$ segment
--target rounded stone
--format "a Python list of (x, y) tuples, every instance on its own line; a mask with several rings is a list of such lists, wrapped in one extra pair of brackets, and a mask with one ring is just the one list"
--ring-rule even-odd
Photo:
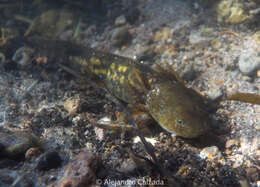
[(250, 52), (246, 52), (248, 53), (242, 53), (239, 58), (239, 63), (238, 63), (240, 71), (245, 75), (253, 75), (258, 69), (259, 71), (260, 65), (260, 57), (255, 54), (256, 53)]

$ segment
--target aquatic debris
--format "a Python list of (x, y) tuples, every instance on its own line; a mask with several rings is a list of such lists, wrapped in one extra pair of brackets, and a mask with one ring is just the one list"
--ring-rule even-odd
[(48, 10), (37, 17), (33, 20), (28, 28), (25, 33), (24, 36), (30, 36), (36, 34), (43, 36), (45, 36), (51, 38), (57, 38), (64, 30), (66, 28), (73, 25), (75, 21), (73, 14), (67, 10)]
[(244, 1), (225, 0), (221, 0), (223, 1), (220, 1), (217, 7), (217, 21), (223, 23), (234, 24), (238, 24), (243, 22), (249, 18), (249, 16), (246, 12), (245, 9), (246, 9)]

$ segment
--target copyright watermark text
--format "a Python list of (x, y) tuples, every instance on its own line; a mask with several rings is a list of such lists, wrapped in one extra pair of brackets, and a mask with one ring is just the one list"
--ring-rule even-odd
[(142, 185), (165, 185), (165, 184), (164, 180), (158, 179), (153, 179), (149, 177), (144, 177), (140, 178), (134, 178), (123, 180), (104, 179), (97, 179), (96, 182), (97, 185), (102, 185), (100, 184), (107, 185), (112, 185), (116, 186), (121, 185), (137, 185), (135, 184)]

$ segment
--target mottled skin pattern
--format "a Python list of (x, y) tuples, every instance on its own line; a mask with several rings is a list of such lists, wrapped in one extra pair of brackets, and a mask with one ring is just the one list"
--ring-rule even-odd
[[(47, 57), (49, 61), (61, 63), (69, 67), (81, 76), (85, 76), (94, 81), (101, 82), (104, 86), (112, 95), (125, 102), (134, 106), (143, 105), (148, 113), (153, 117), (158, 124), (166, 130), (177, 135), (187, 138), (192, 138), (203, 134), (208, 131), (210, 124), (208, 117), (207, 107), (203, 99), (198, 93), (193, 90), (188, 88), (173, 74), (161, 69), (153, 69), (149, 66), (144, 65), (131, 59), (99, 51), (83, 46), (74, 44), (70, 42), (45, 40), (41, 39), (30, 38), (19, 42), (25, 46), (33, 49), (33, 58), (42, 57)], [(8, 48), (8, 42), (5, 47)]]

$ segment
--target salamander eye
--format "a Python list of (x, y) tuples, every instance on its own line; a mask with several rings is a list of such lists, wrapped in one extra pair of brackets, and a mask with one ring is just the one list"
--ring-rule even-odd
[(181, 126), (183, 127), (184, 125), (184, 121), (181, 119), (176, 119), (176, 123)]

